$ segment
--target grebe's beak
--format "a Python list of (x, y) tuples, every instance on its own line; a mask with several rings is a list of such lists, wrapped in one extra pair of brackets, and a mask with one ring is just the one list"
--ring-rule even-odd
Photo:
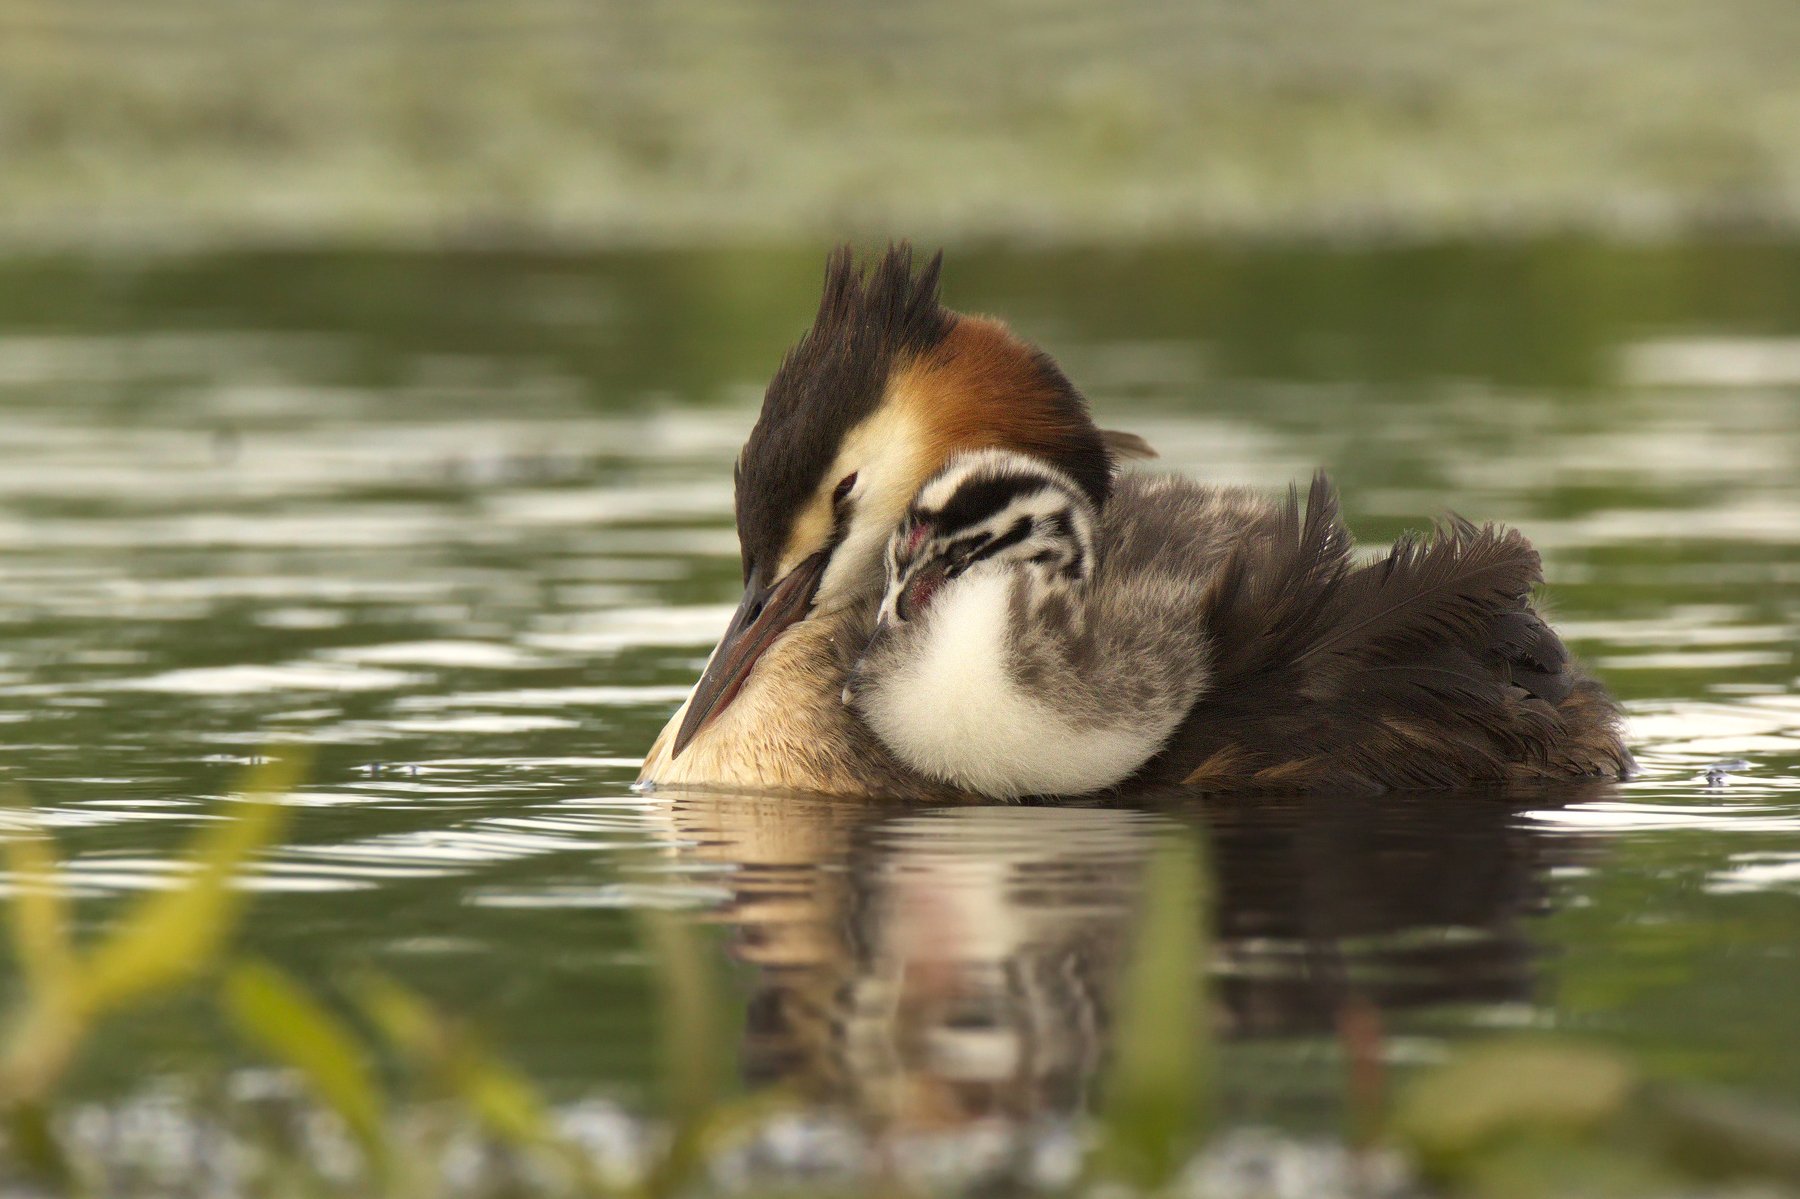
[(826, 551), (808, 557), (786, 575), (767, 587), (747, 586), (741, 602), (689, 700), (688, 709), (672, 746), (672, 756), (678, 756), (709, 721), (732, 703), (760, 657), (784, 630), (806, 616), (829, 558)]

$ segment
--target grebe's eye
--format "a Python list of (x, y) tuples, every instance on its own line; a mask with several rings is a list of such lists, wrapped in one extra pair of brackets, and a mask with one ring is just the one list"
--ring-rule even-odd
[(857, 479), (857, 473), (853, 472), (839, 481), (833, 492), (833, 506), (841, 505), (848, 497)]

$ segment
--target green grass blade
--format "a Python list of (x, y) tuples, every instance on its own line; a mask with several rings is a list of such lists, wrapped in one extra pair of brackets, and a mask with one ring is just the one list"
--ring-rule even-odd
[[(7, 1104), (9, 1130), (14, 1152), (46, 1178), (60, 1173), (51, 1169), (53, 1142), (38, 1102), (65, 1069), (84, 1036), (88, 1021), (79, 996), (78, 967), (67, 904), (62, 895), (53, 843), (40, 830), (28, 827), (5, 843), (6, 862), (13, 879), (14, 893), (8, 906), (13, 947), (26, 983), (20, 1001), (7, 1013), (5, 1038), (0, 1051), (0, 1102)], [(23, 797), (15, 794), (6, 797), (23, 811)]]
[(243, 789), (251, 799), (200, 837), (191, 855), (192, 873), (181, 887), (148, 896), (125, 915), (114, 932), (91, 953), (82, 978), (82, 1004), (91, 1012), (101, 1012), (181, 982), (211, 964), (243, 901), (231, 884), (254, 854), (275, 839), (286, 818), (286, 810), (278, 801), (300, 778), (304, 764), (298, 755), (276, 756), (248, 774)]
[(733, 1059), (725, 1027), (721, 988), (706, 946), (692, 924), (667, 911), (640, 912), (640, 923), (661, 989), (662, 1076), (672, 1129), (669, 1149), (645, 1185), (652, 1197), (678, 1193), (700, 1167), (709, 1136), (730, 1120), (724, 1102)]
[[(13, 881), (13, 892), (8, 906), (13, 943), (29, 990), (36, 995), (64, 997), (74, 978), (75, 958), (68, 907), (61, 888), (53, 843), (40, 829), (22, 829), (5, 841), (6, 864)], [(22, 795), (15, 791), (6, 794), (5, 804), (23, 812), (28, 810)]]
[(441, 1018), (424, 1000), (385, 976), (369, 973), (359, 978), (352, 989), (359, 1006), (385, 1040), (414, 1066), (436, 1072), (449, 1052), (450, 1035)]
[(549, 1105), (530, 1081), (494, 1056), (471, 1035), (438, 1012), (432, 1005), (392, 980), (378, 975), (367, 975), (354, 988), (361, 1006), (385, 1039), (402, 1056), (413, 1071), (426, 1077), (439, 1096), (460, 1104), (497, 1141), (515, 1150), (542, 1154), (562, 1166), (578, 1194), (595, 1194), (604, 1190), (595, 1177), (592, 1161), (579, 1146), (562, 1138), (555, 1129)]
[(134, 905), (111, 935), (86, 955), (73, 947), (66, 907), (54, 887), (54, 861), (47, 843), (27, 836), (8, 842), (9, 863), (27, 884), (11, 909), (12, 933), (31, 982), (23, 1002), (8, 1017), (9, 1028), (0, 1057), (0, 1101), (18, 1105), (42, 1099), (66, 1070), (97, 1022), (107, 1011), (174, 984), (211, 965), (241, 903), (230, 884), (246, 860), (274, 836), (286, 813), (273, 799), (291, 789), (303, 762), (292, 755), (274, 758), (248, 775), (243, 789), (261, 801), (248, 804), (197, 839), (192, 876), (178, 889), (154, 895)]
[(646, 911), (641, 914), (641, 923), (661, 990), (663, 1071), (670, 1110), (677, 1122), (692, 1123), (704, 1118), (723, 1096), (727, 1066), (724, 1031), (720, 1023), (720, 992), (705, 946), (691, 925), (668, 912)]
[(1103, 1079), (1098, 1117), (1099, 1141), (1090, 1167), (1096, 1176), (1150, 1190), (1169, 1181), (1198, 1144), (1206, 1128), (1211, 1088), (1210, 1017), (1205, 988), (1206, 947), (1205, 894), (1198, 848), (1190, 835), (1171, 835), (1158, 846), (1147, 872), (1139, 932), (1122, 979), (1109, 1066)]
[(60, 1193), (76, 1192), (79, 1180), (54, 1128), (48, 1111), (42, 1103), (33, 1100), (10, 1104), (5, 1113), (6, 1142), (10, 1157), (38, 1180), (55, 1188)]
[(389, 978), (370, 975), (356, 988), (363, 1008), (386, 1039), (416, 1068), (431, 1076), (440, 1089), (463, 1104), (495, 1137), (521, 1148), (548, 1144), (554, 1139), (547, 1105), (530, 1082), (494, 1057), (463, 1030), (455, 1028), (427, 1002)]
[(483, 1053), (467, 1052), (455, 1077), (461, 1099), (491, 1133), (510, 1144), (522, 1147), (542, 1146), (553, 1139), (547, 1107), (535, 1088), (516, 1072)]
[(462, 1102), (495, 1136), (517, 1147), (543, 1145), (553, 1140), (548, 1107), (531, 1083), (487, 1051), (465, 1030), (457, 1028), (425, 1001), (390, 979), (371, 975), (357, 987), (362, 1007), (385, 1037), (417, 1069), (429, 1075), (448, 1096)]
[(1415, 1154), (1429, 1175), (1452, 1179), (1505, 1144), (1549, 1135), (1574, 1143), (1593, 1136), (1595, 1131), (1620, 1116), (1639, 1084), (1636, 1072), (1621, 1055), (1599, 1046), (1534, 1038), (1508, 1038), (1463, 1049), (1448, 1063), (1418, 1076), (1404, 1089), (1391, 1122), (1392, 1135)]
[(345, 1122), (375, 1173), (386, 1177), (389, 1167), (385, 1105), (363, 1045), (346, 1025), (275, 968), (261, 963), (248, 963), (234, 968), (227, 977), (224, 995), (227, 1011), (242, 1034), (277, 1060), (298, 1072), (316, 1096)]

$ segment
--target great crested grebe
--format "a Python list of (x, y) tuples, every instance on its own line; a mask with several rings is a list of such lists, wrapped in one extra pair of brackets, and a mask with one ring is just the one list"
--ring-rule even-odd
[(1117, 456), (1145, 451), (1138, 439), (1100, 430), (1058, 365), (994, 320), (952, 313), (938, 303), (939, 256), (916, 273), (903, 245), (860, 274), (846, 249), (832, 254), (816, 320), (778, 368), (734, 473), (745, 596), (694, 690), (650, 748), (639, 781), (651, 784), (797, 789), (904, 799), (1087, 793), (1117, 785), (1186, 783), (1215, 790), (1435, 787), (1524, 778), (1619, 775), (1631, 769), (1614, 704), (1581, 673), (1527, 599), (1540, 574), (1537, 555), (1520, 534), (1454, 522), (1429, 541), (1403, 539), (1384, 559), (1355, 568), (1330, 484), (1316, 478), (1305, 507), (1168, 476), (1115, 475)]

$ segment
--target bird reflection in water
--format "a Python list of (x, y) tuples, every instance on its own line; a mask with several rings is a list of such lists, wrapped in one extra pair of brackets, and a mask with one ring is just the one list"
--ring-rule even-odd
[[(854, 1118), (873, 1134), (923, 1133), (992, 1123), (1023, 1128), (1080, 1115), (1095, 1092), (1116, 1014), (1113, 995), (1136, 929), (1144, 873), (1160, 836), (1184, 828), (1201, 830), (1210, 856), (1213, 987), (1216, 1026), (1226, 1039), (1315, 1038), (1333, 1032), (1348, 1003), (1376, 1009), (1391, 1029), (1408, 1011), (1440, 1005), (1531, 1004), (1541, 955), (1530, 922), (1549, 910), (1548, 872), (1584, 860), (1585, 842), (1521, 820), (1522, 805), (1486, 795), (1308, 799), (1226, 806), (1050, 807), (949, 807), (900, 813), (825, 799), (688, 792), (667, 801), (682, 853), (697, 865), (730, 865), (731, 898), (708, 916), (732, 928), (731, 954), (756, 969), (745, 1018), (743, 1062), (751, 1086), (781, 1085), (807, 1102)], [(1323, 1064), (1299, 1091), (1269, 1098), (1279, 1105), (1329, 1106), (1342, 1089), (1333, 1067)], [(1590, 798), (1598, 783), (1554, 792), (1554, 803)]]

